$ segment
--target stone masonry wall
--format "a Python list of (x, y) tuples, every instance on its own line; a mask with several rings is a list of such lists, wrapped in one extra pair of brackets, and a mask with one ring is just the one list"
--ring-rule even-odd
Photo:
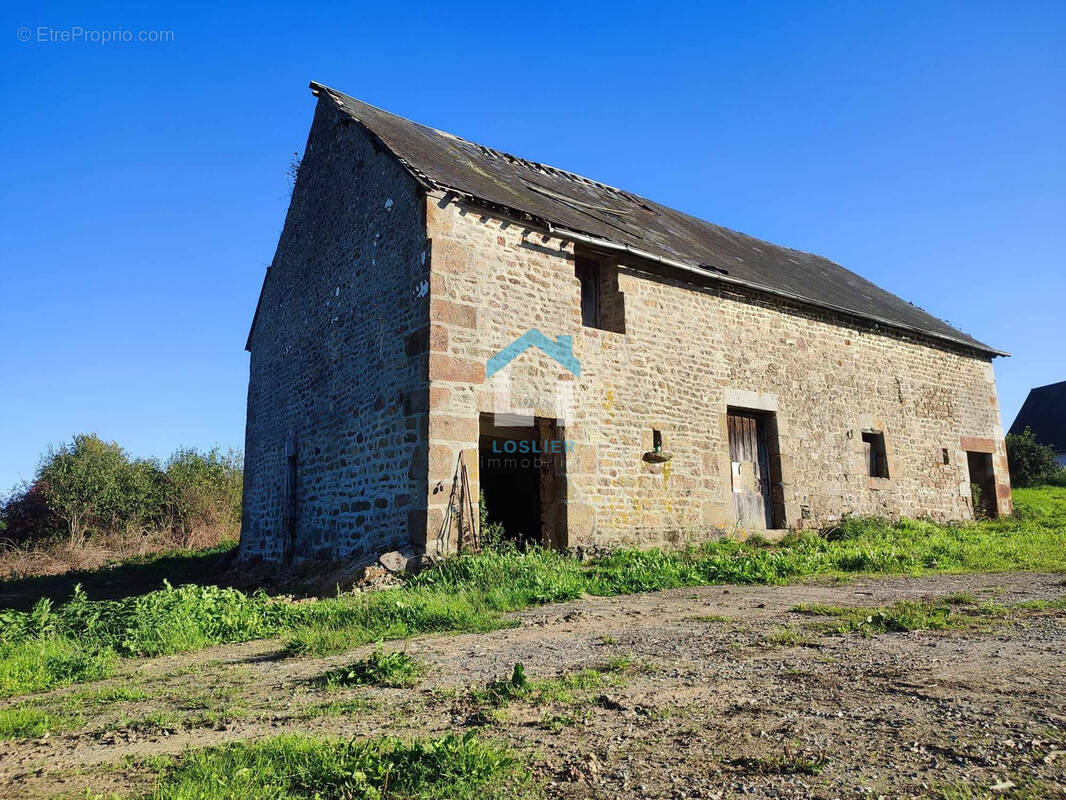
[(426, 356), (423, 341), (428, 312), (424, 204), (419, 187), (398, 162), (358, 125), (337, 114), (329, 99), (318, 104), (284, 229), (264, 286), (250, 342), (251, 359), (247, 417), (241, 556), (278, 560), (284, 553), (283, 514), (287, 437), (295, 437), (296, 463), (295, 557), (299, 558), (344, 558), (401, 546), (407, 542), (409, 517), (424, 531), (425, 501)]
[[(966, 450), (992, 452), (1001, 512), (1010, 512), (1009, 482), (991, 360), (837, 316), (722, 289), (702, 288), (637, 271), (635, 264), (608, 260), (604, 272), (623, 294), (611, 306), (624, 312), (624, 334), (582, 327), (572, 244), (448, 198), (427, 197), (427, 234), (431, 241), (429, 367), (430, 405), (426, 542), (435, 550), (458, 455), (464, 454), (477, 496), (479, 414), (494, 411), (502, 393), (537, 416), (555, 417), (558, 397), (573, 394), (573, 414), (566, 420), (565, 437), (575, 443), (566, 463), (567, 544), (650, 546), (712, 536), (735, 527), (726, 416), (729, 406), (774, 413), (780, 454), (771, 468), (775, 500), (787, 527), (822, 526), (846, 513), (921, 516), (942, 520), (972, 518)], [(530, 349), (489, 382), (485, 376), (485, 360), (532, 327), (548, 336), (571, 335), (582, 373), (576, 378), (538, 350)], [(884, 431), (890, 478), (869, 478), (864, 470), (862, 430)], [(660, 430), (673, 459), (663, 464), (646, 463), (641, 456), (652, 448), (652, 428)]]

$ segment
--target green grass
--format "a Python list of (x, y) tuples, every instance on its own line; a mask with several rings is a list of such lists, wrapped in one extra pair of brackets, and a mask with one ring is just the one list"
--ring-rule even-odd
[(1037, 600), (1004, 605), (990, 600), (977, 605), (970, 595), (953, 594), (941, 598), (912, 601), (899, 601), (890, 606), (880, 607), (852, 606), (836, 606), (817, 604), (803, 604), (794, 606), (789, 610), (795, 613), (834, 618), (834, 622), (828, 626), (828, 631), (840, 634), (858, 633), (862, 635), (927, 630), (963, 629), (986, 625), (994, 620), (1022, 612), (1058, 611), (1066, 608), (1066, 597), (1049, 600)]
[(104, 687), (99, 689), (72, 693), (50, 699), (47, 703), (38, 702), (17, 704), (0, 709), (0, 739), (17, 739), (41, 737), (46, 733), (72, 730), (83, 727), (89, 720), (97, 717), (102, 709), (111, 704), (145, 699), (151, 696), (146, 690), (129, 687)]
[(321, 716), (350, 716), (356, 714), (362, 714), (379, 710), (381, 706), (379, 702), (365, 698), (357, 698), (344, 699), (322, 702), (309, 705), (297, 712), (296, 717), (302, 719), (311, 719)]
[(0, 709), (0, 739), (13, 739), (36, 738), (54, 730), (65, 729), (77, 726), (77, 720), (70, 720), (58, 717), (39, 709), (28, 706), (17, 706)]
[[(205, 683), (206, 688), (159, 689), (152, 691), (136, 686), (109, 686), (39, 698), (0, 709), (0, 738), (18, 739), (38, 737), (47, 732), (63, 732), (83, 728), (96, 731), (131, 730), (146, 732), (186, 730), (205, 727), (219, 728), (244, 716), (247, 712), (239, 699), (240, 689), (236, 686)], [(144, 711), (138, 702), (153, 699), (149, 707), (167, 707), (166, 711)]]
[(730, 618), (726, 616), (718, 614), (707, 614), (703, 615), (698, 615), (687, 617), (686, 621), (705, 623), (726, 623), (731, 622)]
[(236, 541), (224, 541), (212, 547), (196, 550), (182, 548), (166, 551), (134, 556), (117, 563), (90, 570), (75, 570), (53, 575), (36, 575), (2, 580), (5, 603), (11, 608), (28, 611), (44, 596), (55, 602), (61, 602), (70, 597), (76, 585), (81, 585), (90, 596), (99, 599), (116, 599), (155, 591), (167, 580), (174, 584), (194, 582), (211, 583), (223, 576), (231, 559), (235, 556), (238, 545)]
[(348, 665), (333, 669), (314, 679), (314, 683), (330, 688), (349, 686), (371, 685), (395, 688), (408, 688), (417, 684), (425, 670), (424, 666), (404, 652), (400, 651), (385, 653), (380, 645), (371, 655)]
[(103, 679), (112, 675), (118, 658), (111, 647), (97, 647), (90, 643), (63, 636), (45, 636), (10, 642), (0, 641), (0, 696), (36, 692), (58, 685)]
[(894, 523), (872, 518), (848, 518), (828, 531), (794, 533), (777, 545), (756, 539), (740, 542), (724, 539), (677, 551), (622, 550), (586, 563), (560, 553), (538, 549), (455, 556), (412, 578), (401, 588), (339, 596), (308, 603), (293, 603), (227, 588), (189, 585), (117, 600), (89, 600), (81, 590), (59, 607), (44, 598), (30, 612), (0, 611), (0, 696), (33, 692), (68, 683), (94, 680), (111, 675), (118, 656), (151, 656), (199, 649), (209, 645), (281, 636), (286, 655), (322, 655), (344, 651), (365, 643), (437, 632), (479, 632), (511, 625), (505, 614), (532, 605), (572, 600), (586, 594), (606, 596), (716, 583), (782, 583), (814, 575), (923, 574), (934, 572), (1066, 571), (1066, 487), (1016, 490), (1016, 518), (950, 526), (906, 519)]
[(793, 606), (791, 612), (836, 618), (830, 629), (839, 634), (858, 633), (864, 635), (892, 632), (904, 632), (920, 630), (937, 630), (972, 626), (976, 620), (973, 615), (953, 611), (947, 602), (917, 601), (900, 601), (890, 606), (880, 608), (832, 606), (816, 604)]
[(311, 800), (315, 798), (345, 800), (472, 800), (486, 798), (532, 798), (540, 795), (526, 768), (507, 747), (469, 735), (407, 741), (389, 737), (355, 741), (289, 735), (253, 742), (239, 742), (188, 753), (176, 759), (155, 761), (161, 768), (158, 784), (150, 796), (154, 800), (243, 800), (262, 797), (271, 800)]
[(597, 668), (589, 668), (567, 673), (556, 677), (534, 680), (527, 678), (522, 663), (515, 663), (510, 679), (497, 679), (480, 688), (469, 688), (464, 696), (475, 708), (481, 711), (504, 708), (514, 701), (524, 701), (536, 706), (556, 704), (571, 706), (585, 706), (593, 702), (590, 692), (609, 687), (622, 685), (624, 681), (622, 674), (633, 666), (628, 658), (622, 657)]

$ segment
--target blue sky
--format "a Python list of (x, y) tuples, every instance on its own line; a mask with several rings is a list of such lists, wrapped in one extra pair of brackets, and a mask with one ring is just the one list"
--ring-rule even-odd
[[(1066, 379), (1066, 269), (1066, 5), (1060, 3), (829, 3), (660, 5), (619, 3), (507, 5), (346, 3), (331, 7), (265, 1), (253, 4), (45, 4), (0, 10), (0, 145), (0, 492), (31, 475), (42, 450), (79, 432), (95, 431), (142, 456), (165, 456), (178, 446), (242, 445), (247, 366), (243, 345), (265, 267), (272, 257), (288, 200), (286, 167), (304, 142), (314, 105), (307, 83), (313, 78), (397, 113), (523, 156), (565, 167), (760, 237), (832, 258), (1015, 357), (995, 361), (1005, 422), (1008, 426), (1030, 386)], [(39, 28), (174, 32), (170, 43), (36, 41)], [(31, 42), (18, 41), (21, 26), (31, 29)]]

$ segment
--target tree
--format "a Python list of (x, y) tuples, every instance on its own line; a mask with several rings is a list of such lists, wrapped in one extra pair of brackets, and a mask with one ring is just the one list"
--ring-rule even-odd
[(170, 526), (187, 538), (195, 528), (221, 526), (232, 532), (239, 531), (243, 483), (243, 458), (240, 452), (231, 450), (224, 453), (217, 447), (204, 453), (192, 448), (178, 449), (165, 464), (166, 488), (166, 506), (171, 517)]
[(1005, 439), (1009, 468), (1012, 484), (1017, 487), (1027, 487), (1054, 483), (1061, 480), (1062, 469), (1057, 462), (1053, 448), (1038, 443), (1031, 429), (1027, 427), (1021, 434), (1008, 434)]
[(94, 434), (82, 434), (74, 437), (71, 443), (57, 449), (51, 448), (39, 467), (36, 482), (50, 510), (64, 523), (71, 540), (84, 537), (89, 529), (95, 526), (117, 527), (137, 521), (147, 521), (159, 516), (163, 499), (162, 474), (155, 462), (140, 460), (132, 461), (117, 443), (104, 441)]

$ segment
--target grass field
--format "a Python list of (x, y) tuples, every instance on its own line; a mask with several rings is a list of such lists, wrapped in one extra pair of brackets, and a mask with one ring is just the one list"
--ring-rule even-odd
[(1015, 518), (961, 525), (944, 525), (906, 519), (893, 523), (878, 519), (850, 518), (829, 531), (797, 533), (774, 545), (755, 538), (740, 542), (725, 539), (682, 550), (622, 550), (588, 563), (548, 550), (490, 552), (452, 557), (406, 582), (404, 587), (298, 603), (216, 586), (170, 586), (133, 597), (93, 601), (81, 589), (60, 605), (43, 598), (30, 611), (0, 610), (0, 697), (31, 693), (64, 684), (96, 680), (111, 675), (119, 657), (148, 657), (196, 650), (216, 644), (282, 636), (284, 656), (317, 655), (344, 651), (362, 643), (432, 632), (486, 631), (508, 625), (506, 613), (533, 605), (572, 600), (585, 594), (606, 596), (717, 583), (755, 584), (782, 583), (811, 577), (944, 572), (1066, 571), (1066, 488), (1017, 489)]

